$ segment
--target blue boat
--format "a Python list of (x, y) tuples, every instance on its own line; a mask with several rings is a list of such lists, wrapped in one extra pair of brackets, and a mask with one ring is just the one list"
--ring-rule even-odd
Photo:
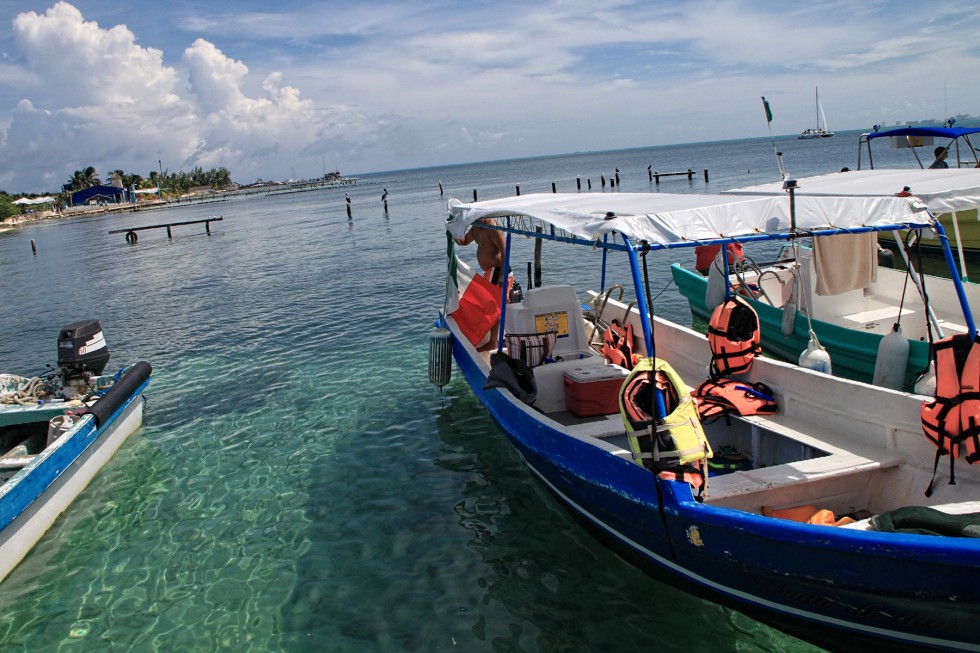
[(58, 366), (42, 376), (27, 377), (0, 373), (0, 541), (0, 580), (6, 578), (129, 436), (141, 426), (143, 411), (142, 392), (150, 382), (151, 365), (144, 361), (104, 374), (110, 355), (99, 320), (84, 320), (62, 327), (58, 339)]
[[(872, 143), (889, 143), (891, 148), (908, 150), (911, 154), (908, 166), (909, 170), (933, 169), (945, 171), (980, 168), (980, 157), (970, 138), (980, 132), (979, 127), (956, 127), (948, 126), (912, 126), (881, 130), (876, 126), (874, 131), (859, 136), (857, 170), (875, 169)], [(957, 250), (973, 253), (980, 252), (980, 226), (977, 209), (949, 207), (944, 211), (932, 211), (946, 230), (954, 236)], [(919, 244), (925, 248), (939, 248), (938, 242), (931, 239), (925, 239)], [(941, 152), (941, 156), (936, 158), (936, 152)], [(926, 151), (920, 156), (919, 149)]]
[[(711, 352), (704, 335), (650, 314), (648, 257), (701, 244), (787, 239), (799, 228), (818, 235), (937, 227), (924, 206), (906, 198), (824, 198), (748, 197), (622, 193), (618, 194), (540, 194), (465, 204), (451, 202), (447, 229), (450, 241), (446, 304), (430, 342), (430, 380), (441, 386), (450, 380), (442, 352), (448, 344), (462, 376), (533, 472), (587, 529), (637, 567), (695, 594), (732, 607), (787, 632), (833, 650), (888, 646), (890, 650), (980, 651), (980, 539), (904, 532), (906, 522), (938, 530), (933, 522), (974, 524), (980, 508), (980, 472), (958, 460), (955, 486), (948, 483), (944, 464), (934, 477), (935, 448), (923, 435), (919, 419), (924, 397), (843, 379), (768, 358), (757, 358), (749, 370), (733, 379), (752, 388), (766, 387), (780, 408), (775, 415), (733, 415), (700, 425), (708, 442), (681, 453), (660, 448), (665, 434), (697, 433), (696, 419), (679, 417), (690, 400), (689, 389), (706, 379)], [(571, 285), (541, 286), (520, 291), (481, 283), (456, 254), (453, 244), (470, 229), (498, 229), (506, 234), (505, 273), (521, 248), (537, 240), (575, 249), (594, 260), (601, 275), (595, 289), (582, 293)], [(661, 401), (669, 392), (649, 391), (651, 422), (628, 427), (637, 371), (647, 365), (663, 371), (678, 394), (674, 402)], [(596, 350), (610, 332), (630, 334), (636, 357), (622, 359), (633, 372), (612, 363)], [(473, 291), (495, 295), (498, 312), (474, 323), (473, 308), (487, 305), (466, 296)], [(718, 469), (699, 482), (688, 466), (666, 468), (661, 461), (691, 453), (700, 470)], [(807, 523), (784, 517), (815, 509)], [(976, 333), (967, 307), (964, 318)]]

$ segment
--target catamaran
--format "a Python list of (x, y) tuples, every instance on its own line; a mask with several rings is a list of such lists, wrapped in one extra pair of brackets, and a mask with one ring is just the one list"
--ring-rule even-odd
[(798, 139), (808, 139), (829, 138), (834, 136), (833, 132), (829, 131), (825, 115), (819, 100), (819, 91), (817, 88), (816, 93), (816, 116), (817, 120), (815, 128), (806, 128), (798, 137)]

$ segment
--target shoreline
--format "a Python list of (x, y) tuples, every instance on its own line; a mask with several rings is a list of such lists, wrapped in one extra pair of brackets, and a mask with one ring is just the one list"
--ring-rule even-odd
[(352, 177), (326, 183), (306, 182), (280, 186), (266, 186), (259, 188), (246, 188), (227, 191), (212, 191), (208, 195), (187, 196), (174, 200), (141, 201), (137, 203), (125, 202), (108, 205), (73, 207), (63, 211), (50, 210), (18, 215), (0, 221), (0, 233), (11, 231), (24, 225), (47, 220), (65, 219), (112, 213), (138, 213), (151, 210), (159, 210), (176, 207), (224, 202), (236, 197), (246, 197), (256, 195), (277, 195), (337, 188), (356, 185), (358, 178)]

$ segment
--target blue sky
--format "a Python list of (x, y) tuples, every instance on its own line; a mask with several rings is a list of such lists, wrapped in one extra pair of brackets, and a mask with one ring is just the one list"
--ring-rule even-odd
[(148, 2), (20, 0), (0, 5), (0, 190), (11, 192), (57, 191), (74, 170), (93, 164), (101, 174), (117, 168), (146, 175), (151, 169), (229, 168), (235, 180), (310, 178), (336, 168), (348, 174), (507, 158), (768, 135), (759, 96), (771, 101), (775, 134), (791, 134), (815, 125), (814, 89), (818, 86), (830, 129), (842, 130), (964, 113), (979, 115), (980, 2), (840, 1), (801, 3), (765, 0), (601, 2), (349, 2), (282, 0), (275, 3), (231, 0)]

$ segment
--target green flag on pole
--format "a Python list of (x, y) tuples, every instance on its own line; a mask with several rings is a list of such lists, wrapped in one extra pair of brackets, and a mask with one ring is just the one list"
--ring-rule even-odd
[(763, 95), (762, 99), (768, 123), (771, 123), (773, 118), (768, 101), (767, 102)]

